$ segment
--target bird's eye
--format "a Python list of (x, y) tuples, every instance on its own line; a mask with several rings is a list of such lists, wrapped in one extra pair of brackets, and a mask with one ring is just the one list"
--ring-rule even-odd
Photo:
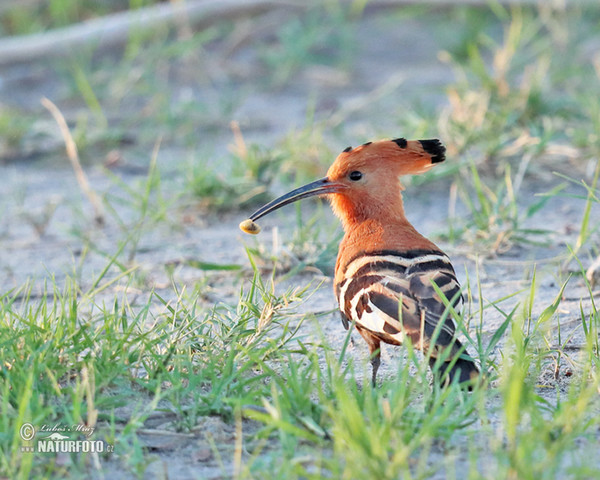
[(360, 180), (363, 176), (362, 172), (358, 171), (354, 171), (349, 174), (349, 176), (350, 180), (355, 181), (356, 181)]

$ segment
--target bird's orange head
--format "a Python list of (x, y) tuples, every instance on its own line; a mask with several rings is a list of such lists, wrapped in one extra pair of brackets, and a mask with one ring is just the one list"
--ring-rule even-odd
[[(384, 220), (396, 217), (404, 218), (401, 193), (402, 187), (397, 178), (403, 175), (424, 173), (435, 164), (445, 160), (445, 148), (438, 139), (408, 141), (403, 138), (367, 143), (355, 148), (348, 147), (336, 159), (329, 169), (326, 177), (294, 190), (262, 207), (249, 217), (252, 222), (285, 205), (313, 195), (329, 195), (334, 213), (342, 220), (345, 228), (349, 228), (353, 224), (369, 219), (377, 219)], [(241, 228), (248, 233), (254, 233), (251, 229)]]
[(353, 149), (349, 148), (340, 154), (326, 173), (330, 182), (345, 186), (331, 196), (332, 209), (345, 225), (369, 219), (384, 219), (404, 216), (401, 193), (402, 187), (397, 177), (410, 174), (419, 174), (427, 171), (435, 164), (444, 160), (445, 149), (439, 140), (424, 140), (408, 141), (402, 138), (365, 144)]

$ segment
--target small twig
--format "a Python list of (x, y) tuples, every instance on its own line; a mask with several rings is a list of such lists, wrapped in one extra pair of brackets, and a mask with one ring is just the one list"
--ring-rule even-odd
[(65, 144), (67, 154), (72, 166), (78, 183), (82, 191), (91, 203), (94, 210), (94, 220), (98, 226), (104, 225), (104, 211), (100, 200), (95, 191), (91, 188), (86, 175), (81, 166), (76, 145), (74, 141), (65, 119), (61, 112), (55, 104), (44, 96), (41, 100), (42, 105), (49, 110), (60, 128)]
[(247, 158), (248, 154), (248, 150), (242, 133), (238, 122), (234, 120), (230, 123), (230, 127), (232, 131), (234, 138), (234, 144), (231, 148), (231, 151), (236, 154), (243, 159)]
[(595, 284), (595, 275), (596, 271), (600, 270), (600, 255), (599, 255), (590, 266), (587, 270), (586, 273), (586, 277), (590, 285), (594, 286)]
[(153, 435), (166, 436), (170, 436), (184, 438), (193, 438), (196, 436), (195, 434), (178, 432), (168, 430), (160, 429), (137, 429), (135, 434)]
[(239, 410), (235, 410), (235, 417), (236, 431), (234, 452), (233, 467), (233, 478), (238, 479), (240, 478), (241, 471), (242, 465), (243, 441), (242, 420), (242, 412)]
[(138, 9), (110, 14), (99, 18), (95, 18), (62, 28), (34, 34), (0, 38), (0, 65), (14, 63), (18, 63), (71, 55), (73, 51), (88, 47), (103, 49), (126, 44), (129, 40), (132, 29), (140, 33), (154, 30), (162, 26), (180, 25), (183, 17), (190, 28), (199, 29), (211, 27), (219, 21), (255, 16), (265, 13), (275, 8), (291, 8), (295, 9), (306, 8), (306, 4), (299, 0), (189, 0), (162, 3)]
[(551, 350), (562, 351), (577, 351), (586, 349), (588, 346), (584, 344), (567, 344), (565, 345), (554, 345), (550, 347)]

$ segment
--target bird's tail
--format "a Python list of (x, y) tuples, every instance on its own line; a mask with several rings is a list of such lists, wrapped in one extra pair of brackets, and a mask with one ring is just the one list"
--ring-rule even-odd
[(476, 381), (480, 376), (480, 372), (472, 359), (460, 357), (456, 361), (452, 367), (448, 370), (448, 367), (451, 362), (446, 362), (435, 369), (436, 358), (429, 358), (430, 365), (434, 373), (434, 375), (441, 385), (448, 385), (454, 382), (456, 377), (459, 384), (468, 384), (469, 391), (471, 390)]

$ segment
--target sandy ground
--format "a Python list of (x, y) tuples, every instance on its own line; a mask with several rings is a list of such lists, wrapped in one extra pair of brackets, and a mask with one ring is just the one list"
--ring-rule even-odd
[[(304, 125), (308, 100), (316, 98), (317, 116), (326, 120), (352, 104), (358, 108), (345, 117), (345, 137), (360, 139), (384, 130), (391, 136), (412, 136), (410, 131), (398, 131), (397, 105), (409, 105), (412, 98), (429, 105), (441, 105), (444, 101), (443, 87), (454, 79), (451, 70), (437, 59), (441, 48), (420, 21), (389, 18), (384, 14), (372, 14), (359, 23), (361, 43), (351, 72), (324, 72), (316, 67), (307, 69), (286, 87), (275, 91), (257, 87), (264, 79), (253, 73), (235, 84), (246, 93), (244, 99), (227, 120), (237, 120), (241, 125), (247, 142), (270, 146), (289, 130)], [(74, 271), (85, 288), (106, 265), (106, 257), (94, 251), (84, 253), (81, 237), (91, 239), (98, 251), (113, 252), (124, 235), (110, 215), (104, 228), (92, 225), (89, 205), (81, 193), (54, 131), (54, 140), (40, 143), (31, 153), (0, 158), (0, 293), (32, 281), (34, 294), (40, 293), (45, 281), (53, 277), (59, 287)], [(290, 235), (292, 224), (284, 213), (264, 220), (260, 240), (243, 236), (236, 227), (248, 212), (233, 212), (219, 216), (189, 208), (178, 209), (171, 218), (150, 229), (142, 237), (134, 261), (145, 275), (146, 288), (155, 288), (160, 295), (173, 296), (165, 266), (190, 258), (219, 263), (234, 263), (249, 266), (243, 247), (258, 242), (270, 245), (272, 228), (277, 225), (281, 240)], [(557, 256), (565, 254), (565, 244), (574, 244), (583, 207), (583, 200), (557, 196), (532, 220), (533, 226), (552, 229), (549, 248), (521, 246), (495, 258), (474, 252), (467, 245), (440, 244), (451, 257), (461, 281), (480, 275), (484, 299), (490, 302), (529, 285), (533, 266), (537, 264), (538, 286), (534, 313), (540, 313), (557, 295), (562, 280), (557, 277)], [(147, 477), (168, 474), (168, 478), (221, 478), (230, 474), (235, 427), (215, 417), (206, 417), (192, 437), (154, 438), (141, 435), (153, 454)], [(59, 98), (64, 91), (61, 77), (49, 64), (11, 66), (0, 71), (0, 103), (37, 109), (40, 97)], [(423, 234), (436, 236), (447, 227), (449, 183), (443, 180), (405, 192), (409, 217)], [(572, 345), (581, 344), (581, 327), (578, 322), (581, 297), (584, 310), (591, 308), (581, 276), (573, 276), (565, 292), (560, 314), (564, 337), (573, 331)], [(127, 184), (142, 181), (153, 145), (136, 144), (119, 148), (123, 162), (112, 170)], [(223, 290), (222, 274), (210, 275), (186, 266), (178, 266), (174, 278), (182, 284), (191, 285), (207, 277), (214, 301), (227, 300), (237, 294), (238, 282)], [(161, 148), (157, 162), (167, 190), (182, 189), (180, 148), (166, 143)], [(100, 152), (85, 165), (92, 187), (103, 196), (118, 189), (106, 175), (103, 166), (108, 152)], [(226, 122), (222, 129), (198, 131), (198, 151), (209, 145), (217, 152), (224, 152), (233, 139)], [(331, 277), (324, 277), (323, 285), (303, 307), (308, 313), (335, 309)], [(340, 348), (345, 336), (337, 313), (319, 321), (321, 329), (334, 348)], [(519, 199), (523, 206), (534, 202), (534, 194), (551, 189), (559, 180), (524, 182)], [(239, 69), (255, 72), (256, 53), (248, 46), (227, 60)], [(394, 376), (399, 348), (384, 347), (380, 376)], [(355, 333), (348, 353), (361, 361), (369, 352)], [(491, 335), (501, 323), (501, 315), (489, 309), (483, 330)], [(222, 451), (224, 466), (215, 459), (204, 435), (209, 431)], [(379, 90), (388, 92), (386, 102), (364, 102), (365, 95)], [(48, 114), (40, 109), (41, 128), (52, 133), (54, 127)], [(306, 273), (290, 281), (304, 286), (311, 278), (322, 279), (323, 275)], [(81, 105), (64, 105), (66, 118), (76, 114)], [(218, 155), (199, 154), (197, 160), (210, 165)], [(312, 335), (314, 325), (306, 322), (300, 335)], [(243, 430), (250, 436), (257, 426), (245, 421)], [(135, 215), (125, 207), (118, 207), (124, 219)], [(503, 303), (507, 312), (522, 295)], [(207, 51), (212, 60), (219, 59), (219, 48)], [(199, 86), (199, 95), (210, 96), (210, 89)], [(347, 145), (338, 140), (333, 144), (341, 151)], [(47, 223), (43, 219), (48, 209), (54, 209)], [(110, 289), (102, 294), (108, 299), (116, 292)], [(600, 219), (598, 204), (591, 218)], [(582, 259), (588, 266), (592, 259), (584, 254)], [(152, 426), (161, 427), (160, 417)]]

